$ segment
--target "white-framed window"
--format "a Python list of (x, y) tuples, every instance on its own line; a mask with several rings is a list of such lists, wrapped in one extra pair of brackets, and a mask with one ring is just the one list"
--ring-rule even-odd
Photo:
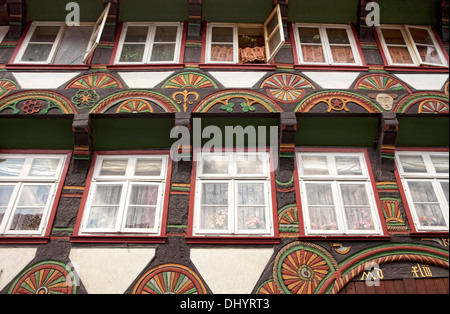
[(137, 23), (129, 22), (124, 24), (123, 30), (120, 37), (119, 46), (115, 62), (117, 64), (136, 64), (159, 63), (178, 63), (180, 56), (181, 45), (183, 25), (179, 23), (158, 22), (152, 23)]
[(243, 236), (273, 236), (273, 224), (272, 201), (270, 178), (269, 153), (245, 153), (241, 152), (231, 153), (198, 153), (194, 214), (194, 235)]
[(333, 24), (294, 24), (294, 31), (299, 61), (300, 64), (329, 65), (362, 65), (362, 63), (356, 41), (353, 34), (351, 26), (347, 25)]
[(19, 50), (14, 62), (20, 64), (48, 64), (69, 65), (86, 63), (89, 58), (92, 54), (100, 41), (111, 4), (109, 3), (96, 22), (81, 22), (79, 26), (69, 26), (64, 22), (57, 22), (37, 21), (32, 23)]
[(376, 28), (383, 50), (389, 64), (395, 66), (418, 66), (423, 65), (448, 67), (448, 62), (430, 26), (393, 25), (383, 25)]
[(66, 159), (66, 155), (55, 155), (45, 154), (39, 155), (17, 154), (0, 154), (0, 234), (11, 235), (42, 235), (45, 230), (49, 218), (49, 214), (53, 205), (55, 193), (60, 182), (63, 169)]
[(264, 24), (244, 24), (222, 23), (208, 23), (207, 32), (206, 63), (212, 63), (247, 64), (263, 64), (271, 62), (285, 42), (284, 32), (281, 15), (280, 7), (278, 4), (267, 19)]
[(168, 162), (168, 155), (98, 155), (95, 166), (87, 200), (83, 214), (81, 229), (81, 234), (94, 234), (141, 233), (159, 235), (160, 232)]
[(396, 153), (396, 161), (397, 167), (410, 211), (417, 231), (449, 231), (449, 152), (443, 152), (400, 151)]
[(300, 191), (302, 208), (306, 231), (307, 235), (327, 234), (331, 235), (335, 234), (366, 235), (372, 234), (380, 235), (382, 231), (373, 188), (366, 162), (365, 153), (333, 153), (299, 152), (297, 156), (297, 164), (300, 183)]

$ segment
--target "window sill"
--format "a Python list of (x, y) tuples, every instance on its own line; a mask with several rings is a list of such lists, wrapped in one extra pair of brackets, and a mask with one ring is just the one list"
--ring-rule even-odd
[(414, 232), (411, 232), (410, 235), (412, 237), (422, 237), (428, 238), (428, 237), (432, 238), (436, 237), (441, 238), (448, 238), (449, 236), (449, 231), (443, 231), (439, 232), (439, 231), (418, 231)]
[(160, 69), (165, 70), (173, 69), (176, 70), (180, 69), (184, 69), (185, 65), (184, 63), (168, 63), (164, 64), (163, 63), (159, 64), (115, 64), (107, 65), (107, 69), (110, 70), (156, 70)]
[(127, 243), (134, 244), (165, 244), (168, 237), (160, 236), (134, 236), (130, 235), (124, 236), (116, 236), (106, 235), (102, 236), (98, 235), (95, 236), (91, 235), (84, 236), (70, 236), (70, 243), (96, 243), (119, 244)]
[(428, 73), (448, 73), (449, 71), (449, 67), (435, 67), (415, 66), (386, 66), (383, 68), (387, 71), (398, 72), (416, 72), (423, 73), (421, 72)]
[(301, 240), (314, 241), (327, 240), (338, 241), (388, 241), (392, 238), (391, 237), (390, 235), (300, 235), (299, 238)]
[(369, 66), (355, 65), (354, 66), (350, 65), (313, 65), (298, 64), (294, 65), (294, 70), (299, 70), (306, 71), (315, 70), (319, 71), (323, 70), (330, 71), (356, 71), (365, 72), (369, 70)]
[(23, 236), (0, 236), (0, 245), (3, 244), (36, 244), (40, 245), (43, 244), (47, 244), (50, 238), (51, 237), (33, 236), (25, 236), (21, 235)]
[(67, 65), (47, 64), (6, 64), (6, 69), (9, 70), (47, 70), (51, 71), (58, 70), (66, 70), (85, 71), (89, 70), (91, 67), (91, 65), (84, 64), (74, 65)]
[(200, 69), (211, 70), (227, 70), (231, 69), (240, 70), (254, 70), (275, 71), (276, 69), (276, 65), (274, 64), (235, 64), (227, 63), (229, 64), (223, 63), (203, 63), (199, 65)]
[(229, 244), (236, 245), (240, 244), (253, 245), (275, 245), (281, 242), (281, 237), (242, 237), (220, 236), (186, 236), (185, 239), (187, 244), (221, 244), (225, 245)]

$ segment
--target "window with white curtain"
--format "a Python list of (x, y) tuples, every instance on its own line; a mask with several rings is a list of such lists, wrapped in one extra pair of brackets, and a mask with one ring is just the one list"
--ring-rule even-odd
[(66, 159), (66, 155), (32, 155), (0, 154), (0, 234), (29, 235), (42, 235), (45, 229), (54, 199), (55, 192), (60, 181), (63, 167)]
[(396, 160), (398, 171), (415, 226), (417, 231), (449, 231), (449, 152), (428, 152), (406, 151), (401, 151), (396, 153)]
[(269, 153), (203, 153), (198, 155), (196, 190), (195, 198), (194, 221), (195, 226), (194, 231), (196, 235), (272, 235), (272, 214), (270, 180)]
[(382, 232), (373, 189), (364, 153), (325, 153), (303, 152), (297, 154), (297, 161), (300, 184), (301, 201), (305, 224), (306, 234), (381, 234)]
[(82, 226), (82, 234), (107, 233), (138, 233), (159, 234), (162, 212), (163, 200), (168, 162), (168, 155), (137, 155), (133, 156), (123, 155), (98, 155), (86, 205), (83, 215)]

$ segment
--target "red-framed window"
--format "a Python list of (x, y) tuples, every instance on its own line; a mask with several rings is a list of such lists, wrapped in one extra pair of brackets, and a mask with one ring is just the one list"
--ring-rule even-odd
[(396, 170), (395, 172), (402, 199), (411, 228), (411, 234), (423, 235), (438, 234), (448, 234), (449, 227), (449, 149), (397, 148), (396, 155)]
[(71, 152), (58, 150), (0, 150), (0, 243), (44, 243), (48, 241), (65, 180), (71, 159)]
[(117, 151), (113, 152), (96, 152), (88, 175), (86, 187), (72, 239), (73, 242), (117, 242), (158, 243), (165, 242), (166, 225), (172, 162), (167, 151)]
[(191, 179), (191, 192), (187, 242), (192, 243), (218, 243), (231, 244), (235, 243), (256, 244), (273, 244), (279, 242), (276, 200), (272, 155), (270, 150), (262, 152), (235, 149), (231, 151), (210, 152), (206, 153), (199, 150), (194, 151), (194, 160)]
[(300, 237), (318, 237), (373, 238), (377, 239), (387, 237), (387, 229), (383, 219), (383, 215), (370, 162), (368, 153), (366, 149), (339, 149), (317, 148), (296, 148), (296, 162), (295, 177), (297, 200), (299, 211)]

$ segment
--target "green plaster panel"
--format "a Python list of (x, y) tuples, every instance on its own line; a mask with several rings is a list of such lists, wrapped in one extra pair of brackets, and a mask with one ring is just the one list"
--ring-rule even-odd
[[(270, 127), (278, 127), (272, 136), (272, 142), (278, 141), (279, 127), (279, 118), (234, 118), (205, 118), (201, 119), (201, 127), (202, 131), (209, 126), (215, 126), (219, 128), (222, 136), (221, 141), (222, 145), (226, 146), (225, 138), (227, 126), (234, 128), (229, 130), (229, 132), (233, 130), (236, 131), (241, 130), (235, 127), (240, 126), (243, 128), (243, 132), (256, 132), (256, 144), (262, 136), (261, 142), (266, 146), (270, 146), (271, 132)], [(201, 134), (201, 145), (203, 146), (214, 138), (214, 142), (217, 139), (212, 134), (210, 138), (206, 138), (206, 132), (204, 137)], [(196, 127), (198, 127), (198, 119), (193, 124), (193, 137), (201, 133), (195, 133)], [(244, 141), (244, 145), (248, 147), (248, 133), (242, 134)], [(237, 137), (242, 133), (233, 136), (233, 145), (235, 147), (238, 141)], [(194, 141), (193, 146), (196, 147), (198, 143)], [(264, 127), (264, 129), (258, 129), (258, 127)], [(252, 128), (246, 128), (250, 126)]]
[(66, 7), (67, 3), (72, 2), (79, 4), (80, 8), (80, 21), (96, 21), (104, 9), (102, 0), (33, 0), (27, 0), (27, 21), (65, 21), (67, 16), (72, 10), (66, 11)]
[(377, 2), (380, 6), (380, 24), (407, 24), (420, 25), (437, 24), (440, 18), (441, 12), (441, 0), (410, 0), (406, 1), (394, 0), (378, 0)]
[(337, 0), (290, 0), (288, 10), (288, 20), (293, 22), (304, 23), (338, 23), (347, 24), (351, 22), (355, 23), (359, 20), (358, 13), (359, 0)]
[(373, 147), (378, 138), (379, 128), (379, 117), (297, 117), (297, 124), (296, 146), (340, 146), (363, 147)]
[(73, 149), (74, 145), (74, 138), (72, 130), (72, 125), (73, 119), (71, 118), (35, 119), (0, 118), (0, 149)]
[(399, 128), (396, 145), (398, 147), (449, 147), (449, 117), (408, 117), (404, 117), (398, 117), (399, 124)]
[(169, 149), (175, 140), (170, 138), (170, 132), (174, 126), (175, 119), (159, 118), (146, 119), (144, 118), (103, 118), (99, 119), (92, 119), (93, 133), (93, 144), (94, 150), (117, 150), (156, 149)]
[(211, 22), (249, 23), (264, 23), (265, 21), (273, 10), (273, 0), (203, 0), (202, 11), (202, 19)]
[(126, 1), (120, 1), (120, 20), (125, 21), (183, 21), (188, 20), (189, 14), (189, 0), (128, 0)]

